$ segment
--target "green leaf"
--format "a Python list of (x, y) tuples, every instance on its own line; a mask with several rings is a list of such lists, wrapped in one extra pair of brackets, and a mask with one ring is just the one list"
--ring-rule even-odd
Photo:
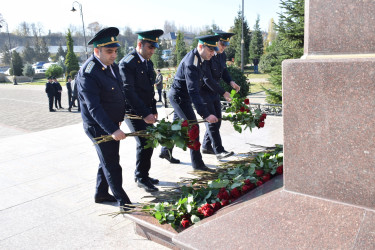
[(174, 221), (175, 219), (175, 217), (172, 210), (169, 215), (168, 213), (167, 220), (170, 221)]
[(162, 219), (162, 215), (158, 210), (154, 215), (155, 218), (160, 221)]
[(231, 189), (235, 189), (234, 188), (242, 186), (242, 183), (240, 182), (236, 182), (231, 185)]

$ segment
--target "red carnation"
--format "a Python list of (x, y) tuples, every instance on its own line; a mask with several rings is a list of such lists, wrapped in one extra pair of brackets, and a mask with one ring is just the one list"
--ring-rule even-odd
[(259, 122), (258, 126), (259, 128), (263, 128), (265, 124), (262, 120), (261, 122)]
[(260, 186), (264, 183), (263, 182), (259, 180), (259, 181), (256, 182), (256, 186)]
[(211, 206), (213, 208), (214, 212), (215, 212), (221, 208), (221, 203), (219, 202), (215, 202), (217, 203), (212, 203)]
[(242, 106), (239, 111), (242, 112), (246, 111), (245, 110), (244, 106), (243, 108)]
[(235, 199), (241, 196), (241, 195), (240, 191), (236, 188), (232, 189), (230, 193), (232, 198), (236, 198)]
[(222, 199), (221, 204), (223, 207), (229, 205), (229, 200), (223, 200)]
[(278, 174), (282, 174), (283, 172), (283, 165), (279, 165), (281, 166), (277, 167), (276, 171)]
[(190, 140), (193, 141), (198, 138), (199, 134), (199, 128), (195, 123), (195, 126), (194, 124), (188, 132), (188, 135)]
[(247, 97), (244, 101), (244, 102), (246, 105), (250, 104), (250, 102), (248, 98)]
[(259, 177), (263, 175), (264, 173), (264, 171), (262, 170), (255, 170), (255, 174)]
[(211, 205), (207, 203), (206, 204), (202, 206), (200, 210), (199, 209), (198, 207), (198, 212), (202, 214), (206, 217), (207, 217), (211, 216), (214, 212), (214, 211)]
[(268, 172), (266, 175), (262, 176), (262, 181), (265, 182), (269, 181), (271, 177), (271, 176)]
[(189, 227), (190, 223), (191, 222), (187, 219), (183, 219), (181, 222), (182, 227), (185, 228)]
[(244, 181), (245, 185), (250, 185), (251, 183), (249, 179), (247, 179)]
[(184, 120), (181, 125), (183, 127), (188, 127), (188, 121), (186, 120)]
[(199, 141), (197, 140), (196, 139), (193, 143), (190, 143), (186, 146), (189, 146), (187, 147), (196, 151), (199, 151), (201, 145)]

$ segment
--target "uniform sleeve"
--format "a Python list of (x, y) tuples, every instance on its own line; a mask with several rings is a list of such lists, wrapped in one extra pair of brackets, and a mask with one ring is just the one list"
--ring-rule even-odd
[(224, 95), (225, 91), (220, 85), (220, 84), (213, 79), (211, 72), (211, 62), (209, 62), (207, 66), (207, 68), (204, 74), (204, 78), (203, 79), (206, 86), (212, 91), (217, 93), (221, 96)]
[(200, 88), (198, 82), (199, 84), (200, 78), (199, 80), (199, 75), (197, 67), (193, 65), (189, 65), (185, 71), (185, 76), (187, 88), (190, 97), (199, 115), (201, 115), (203, 118), (207, 118), (210, 114), (204, 104), (199, 94), (199, 92)]
[[(121, 77), (124, 84), (124, 88), (125, 96), (126, 100), (128, 103), (136, 113), (136, 114), (141, 116), (144, 118), (151, 114), (151, 110), (146, 106), (142, 100), (138, 95), (135, 90), (134, 86), (136, 82), (136, 80), (135, 76), (136, 70), (135, 66), (130, 63), (126, 63), (122, 61), (121, 61), (119, 66), (120, 72)], [(156, 102), (152, 106), (152, 112), (154, 112), (154, 105), (156, 111)]]
[(222, 62), (224, 66), (223, 70), (222, 79), (226, 82), (229, 86), (232, 79), (227, 68), (226, 63), (226, 55), (224, 52), (223, 55), (221, 59), (222, 60), (224, 61)]
[(91, 75), (87, 73), (83, 73), (85, 74), (76, 81), (76, 85), (78, 89), (78, 95), (80, 100), (86, 104), (88, 111), (90, 115), (95, 121), (98, 124), (109, 134), (113, 134), (118, 128), (118, 127), (108, 116), (102, 106), (100, 102), (100, 89), (98, 81)]

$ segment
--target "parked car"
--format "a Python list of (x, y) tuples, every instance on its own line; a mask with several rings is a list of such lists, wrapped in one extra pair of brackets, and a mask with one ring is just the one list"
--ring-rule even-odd
[(168, 60), (172, 59), (172, 51), (168, 49), (162, 51), (162, 55), (161, 57), (164, 61), (168, 61)]
[(44, 73), (48, 70), (41, 68), (39, 69), (35, 69), (35, 73), (38, 74)]

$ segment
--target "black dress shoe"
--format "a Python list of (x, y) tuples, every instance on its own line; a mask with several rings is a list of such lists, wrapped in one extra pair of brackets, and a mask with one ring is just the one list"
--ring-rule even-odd
[(68, 111), (71, 112), (71, 108), (68, 108)]
[(113, 196), (109, 194), (105, 194), (107, 195), (99, 196), (95, 196), (95, 203), (111, 202), (117, 202), (117, 201), (114, 196)]
[(216, 156), (218, 160), (226, 158), (231, 156), (235, 153), (231, 151), (231, 152), (224, 151), (218, 154), (216, 154)]
[[(153, 184), (154, 184), (154, 185), (159, 183), (159, 180), (151, 177), (148, 177), (149, 181)], [(139, 181), (138, 180), (137, 176), (136, 178), (135, 176), (135, 182)]]
[(159, 156), (160, 158), (168, 160), (169, 162), (175, 164), (180, 163), (180, 160), (177, 159), (172, 156), (171, 156), (168, 154), (160, 154)]
[(202, 153), (205, 154), (215, 154), (213, 150), (212, 149), (208, 149), (202, 148)]
[(157, 187), (154, 186), (148, 178), (147, 179), (145, 178), (137, 178), (138, 187), (144, 188), (146, 192), (154, 192), (159, 191)]
[(57, 110), (54, 109), (50, 110), (50, 112), (57, 112), (55, 111)]
[(195, 170), (200, 171), (215, 172), (214, 170), (209, 168), (203, 164), (204, 165), (200, 165), (193, 168)]

